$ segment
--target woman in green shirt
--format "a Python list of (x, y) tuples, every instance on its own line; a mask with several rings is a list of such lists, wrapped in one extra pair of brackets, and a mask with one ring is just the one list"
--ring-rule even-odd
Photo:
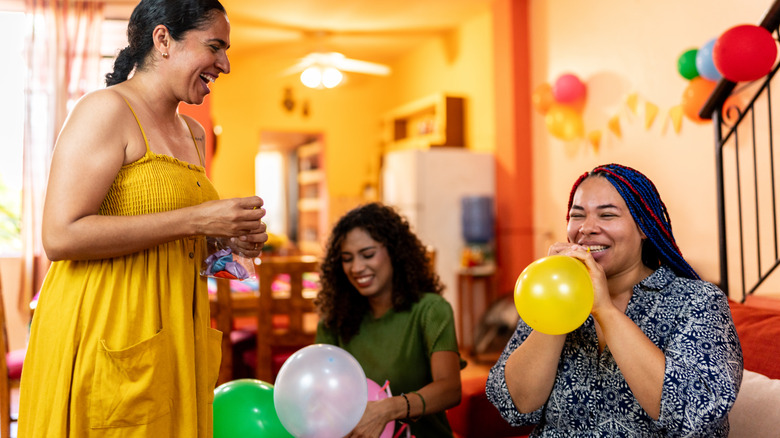
[(354, 209), (341, 218), (332, 231), (321, 268), (322, 289), (318, 295), (317, 304), (320, 316), (316, 342), (337, 345), (352, 354), (362, 366), (366, 376), (381, 385), (387, 380), (395, 396), (376, 401), (369, 401), (364, 415), (349, 437), (379, 437), (388, 422), (398, 420), (408, 424), (412, 434), (418, 438), (453, 436), (444, 411), (459, 404), (461, 395), (460, 367), (461, 361), (457, 346), (452, 308), (441, 295), (443, 288), (438, 276), (431, 268), (426, 249), (410, 228), (408, 222), (390, 207), (375, 202)]

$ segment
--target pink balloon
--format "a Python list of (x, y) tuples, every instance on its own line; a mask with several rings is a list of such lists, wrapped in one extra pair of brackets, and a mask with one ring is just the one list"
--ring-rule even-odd
[(555, 99), (558, 103), (570, 103), (575, 102), (585, 97), (586, 91), (585, 85), (575, 74), (563, 74), (557, 78), (553, 86), (552, 92)]
[[(375, 382), (369, 378), (367, 378), (368, 394), (368, 401), (376, 401), (388, 398), (389, 397), (385, 390), (379, 385)], [(392, 422), (388, 422), (385, 428), (379, 438), (392, 438), (394, 430), (395, 422), (391, 421)]]

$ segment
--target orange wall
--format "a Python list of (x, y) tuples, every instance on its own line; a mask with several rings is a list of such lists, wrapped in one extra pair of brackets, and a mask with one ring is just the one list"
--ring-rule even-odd
[(497, 258), (501, 265), (497, 278), (499, 294), (512, 292), (518, 274), (534, 259), (533, 218), (533, 188), (532, 169), (533, 161), (530, 124), (530, 93), (528, 61), (529, 57), (528, 12), (528, 1), (501, 0), (494, 3), (495, 65), (496, 99), (496, 127), (497, 131), (496, 154), (496, 194)]
[[(566, 143), (553, 138), (547, 132), (543, 117), (535, 112), (531, 116), (533, 136), (534, 178), (533, 210), (536, 256), (542, 256), (551, 242), (564, 239), (566, 206), (571, 185), (578, 175), (598, 164), (618, 162), (638, 168), (655, 182), (668, 208), (678, 243), (684, 255), (704, 278), (711, 281), (719, 281), (713, 128), (710, 123), (699, 125), (684, 119), (680, 134), (675, 133), (665, 120), (670, 107), (679, 104), (687, 81), (677, 73), (676, 62), (680, 54), (690, 48), (697, 48), (734, 25), (759, 22), (771, 0), (663, 0), (636, 2), (609, 0), (586, 2), (575, 0), (530, 1), (531, 67), (531, 86), (551, 81), (564, 72), (573, 72), (586, 81), (588, 92), (585, 120), (586, 130), (603, 130), (603, 140), (597, 151), (583, 140)], [(648, 130), (644, 124), (644, 102), (652, 102), (660, 108), (657, 119)], [(617, 137), (605, 129), (608, 118), (618, 114), (623, 136)], [(630, 93), (638, 93), (640, 104), (636, 115), (627, 110), (626, 99)]]

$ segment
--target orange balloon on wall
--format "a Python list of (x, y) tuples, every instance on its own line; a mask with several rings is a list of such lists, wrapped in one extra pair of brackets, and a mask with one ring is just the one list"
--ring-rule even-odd
[(581, 114), (576, 110), (570, 106), (556, 103), (553, 103), (550, 107), (545, 116), (545, 121), (548, 131), (555, 137), (565, 141), (573, 140), (584, 136), (584, 124)]
[(533, 106), (536, 110), (538, 112), (543, 115), (546, 114), (550, 107), (554, 103), (554, 99), (551, 85), (548, 83), (544, 83), (536, 87), (531, 97)]
[(695, 77), (689, 81), (688, 87), (684, 90), (681, 103), (684, 115), (692, 121), (699, 123), (706, 123), (710, 120), (699, 118), (699, 112), (715, 88), (716, 82), (705, 79), (701, 77)]

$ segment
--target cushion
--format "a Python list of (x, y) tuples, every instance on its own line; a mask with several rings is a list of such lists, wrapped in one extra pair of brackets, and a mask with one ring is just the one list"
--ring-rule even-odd
[(8, 371), (9, 378), (19, 380), (21, 377), (23, 363), (26, 353), (26, 347), (21, 349), (13, 350), (6, 354), (6, 359)]
[(729, 415), (730, 427), (729, 438), (776, 438), (780, 429), (780, 384), (780, 380), (770, 379), (765, 376), (745, 369), (741, 387), (734, 405)]
[(780, 311), (749, 306), (731, 300), (730, 304), (732, 315), (742, 348), (744, 360), (744, 368), (764, 375), (772, 379), (780, 379), (780, 342), (776, 341), (780, 338)]

